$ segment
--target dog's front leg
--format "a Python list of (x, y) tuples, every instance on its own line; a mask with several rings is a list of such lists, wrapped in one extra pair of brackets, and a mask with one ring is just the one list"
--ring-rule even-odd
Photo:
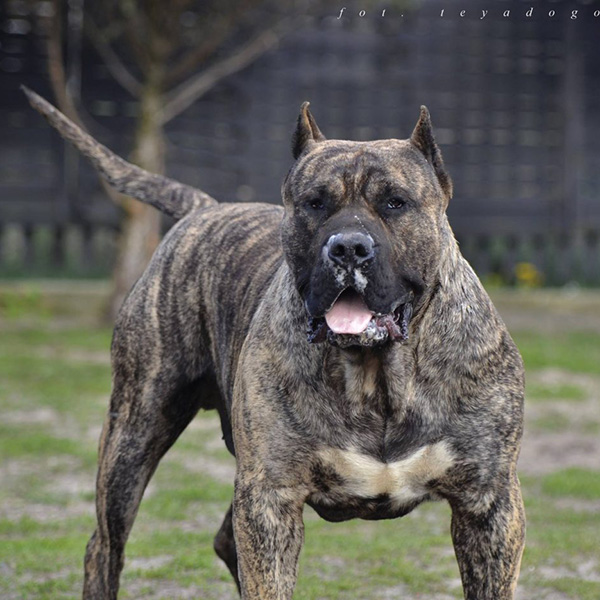
[[(280, 298), (273, 306), (260, 309), (241, 351), (234, 387), (231, 411), (233, 437), (237, 464), (233, 505), (233, 527), (238, 559), (238, 571), (242, 600), (291, 600), (296, 582), (299, 556), (304, 536), (303, 507), (310, 494), (310, 451), (315, 442), (294, 421), (294, 391), (284, 383), (290, 380), (289, 365), (290, 350), (287, 346), (286, 329), (289, 325), (276, 324), (273, 315), (280, 315), (282, 302)], [(267, 297), (277, 300), (278, 294), (274, 292)]]
[(463, 502), (451, 502), (453, 512), (451, 528), (455, 551), (459, 566), (466, 600), (513, 600), (520, 568), (525, 536), (525, 524), (523, 504), (518, 479), (513, 472), (508, 482), (487, 498), (485, 511)]
[(302, 516), (302, 508), (303, 504), (290, 489), (272, 489), (258, 472), (237, 472), (233, 509), (233, 522), (238, 555), (238, 566), (243, 600), (288, 600), (292, 598), (297, 575), (297, 568), (299, 555), (303, 541), (304, 530)]

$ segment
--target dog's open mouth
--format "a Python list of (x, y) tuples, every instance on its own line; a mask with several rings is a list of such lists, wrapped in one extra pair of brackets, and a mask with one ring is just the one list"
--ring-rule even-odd
[(352, 346), (372, 347), (388, 341), (404, 341), (408, 339), (408, 328), (413, 309), (412, 298), (397, 307), (389, 314), (376, 314), (369, 310), (361, 295), (351, 288), (346, 288), (338, 297), (323, 317), (310, 317), (308, 321), (307, 338), (310, 343), (319, 343), (327, 341), (333, 345), (344, 348)]

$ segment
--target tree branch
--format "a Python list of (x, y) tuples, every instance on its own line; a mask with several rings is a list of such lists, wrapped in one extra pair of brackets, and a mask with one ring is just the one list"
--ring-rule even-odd
[(222, 80), (232, 74), (241, 70), (256, 60), (272, 48), (288, 33), (292, 30), (294, 22), (297, 28), (297, 21), (287, 18), (279, 22), (272, 28), (264, 32), (244, 46), (239, 52), (215, 64), (176, 88), (168, 95), (159, 119), (163, 125), (185, 110)]
[(64, 113), (80, 127), (85, 130), (85, 128), (76, 108), (72, 98), (68, 91), (62, 48), (62, 23), (61, 0), (53, 0), (53, 12), (50, 21), (49, 33), (47, 45), (47, 49), (48, 57), (47, 61), (50, 83), (58, 105)]
[(179, 82), (186, 77), (193, 71), (215, 51), (224, 41), (230, 31), (225, 27), (221, 27), (213, 26), (213, 34), (203, 44), (199, 44), (180, 58), (169, 72), (167, 79), (167, 86), (169, 87)]
[(167, 87), (174, 85), (189, 77), (192, 72), (197, 70), (198, 66), (217, 50), (220, 45), (225, 41), (235, 27), (236, 22), (242, 21), (242, 15), (248, 11), (250, 7), (255, 5), (259, 0), (240, 0), (238, 7), (234, 10), (227, 10), (220, 14), (215, 14), (210, 25), (210, 34), (200, 43), (196, 43), (194, 47), (178, 59), (172, 69), (170, 69), (167, 80)]
[[(53, 0), (53, 13), (50, 23), (50, 31), (47, 43), (49, 76), (52, 89), (59, 107), (82, 131), (86, 130), (71, 96), (68, 90), (64, 65), (64, 59), (62, 49), (62, 5), (61, 0)], [(119, 206), (123, 206), (123, 198), (102, 179), (100, 179), (101, 186), (112, 201)]]
[(105, 35), (97, 27), (89, 16), (85, 23), (85, 31), (92, 44), (113, 77), (119, 84), (135, 98), (139, 97), (142, 86), (135, 76), (131, 73), (113, 50)]

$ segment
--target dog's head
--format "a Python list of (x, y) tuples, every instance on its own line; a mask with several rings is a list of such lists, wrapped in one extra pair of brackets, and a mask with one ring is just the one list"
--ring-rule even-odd
[(285, 210), (282, 232), (284, 251), (309, 317), (308, 335), (311, 342), (327, 341), (339, 346), (374, 346), (407, 338), (410, 319), (423, 294), (434, 284), (440, 258), (440, 227), (453, 188), (433, 136), (429, 114), (426, 107), (422, 107), (420, 117), (410, 139), (357, 142), (325, 139), (308, 108), (308, 103), (303, 103), (292, 143), (295, 162), (283, 183), (282, 192)]

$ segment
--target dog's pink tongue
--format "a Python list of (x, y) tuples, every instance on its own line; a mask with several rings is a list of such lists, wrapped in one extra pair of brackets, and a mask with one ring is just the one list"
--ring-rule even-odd
[(361, 333), (365, 330), (373, 315), (368, 309), (361, 297), (357, 294), (349, 295), (344, 294), (336, 301), (331, 309), (326, 313), (325, 318), (328, 326), (334, 333), (345, 334), (357, 334)]

